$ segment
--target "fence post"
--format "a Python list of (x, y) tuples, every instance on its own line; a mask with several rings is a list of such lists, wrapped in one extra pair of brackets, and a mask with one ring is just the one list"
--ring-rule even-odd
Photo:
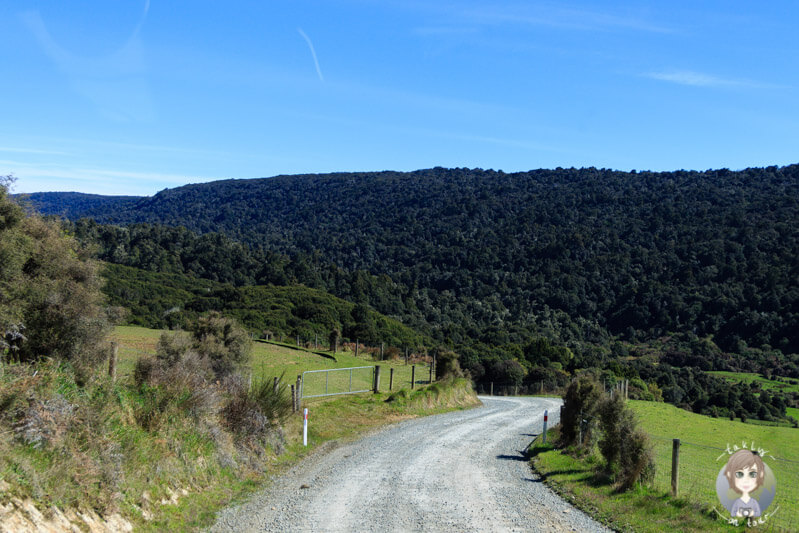
[(117, 370), (118, 342), (111, 342), (111, 351), (110, 355), (108, 373), (113, 384), (116, 380)]
[(433, 382), (433, 364), (431, 361), (429, 369), (429, 383), (432, 384)]
[(374, 378), (374, 392), (375, 394), (379, 392), (380, 380), (380, 372), (381, 368), (378, 364), (376, 367), (375, 365)]
[(360, 340), (356, 339), (355, 348), (355, 357), (357, 358), (359, 354), (359, 341)]
[(544, 414), (543, 427), (543, 433), (542, 431), (543, 439), (543, 444), (546, 444), (547, 434), (548, 414), (548, 410), (545, 410)]
[(296, 394), (295, 385), (291, 384), (293, 385), (290, 385), (292, 400), (292, 412), (296, 412), (297, 410), (297, 398)]
[(671, 485), (672, 491), (672, 496), (676, 497), (678, 493), (678, 481), (679, 461), (680, 439), (678, 438), (673, 439), (672, 460)]
[(494, 385), (492, 381), (490, 384), (490, 395), (493, 396), (493, 387), (494, 389), (493, 385)]
[(381, 361), (384, 360), (384, 343), (381, 342), (380, 351), (380, 359)]
[(303, 412), (303, 446), (307, 446), (308, 424), (308, 410), (306, 407)]
[(390, 378), (389, 391), (393, 391), (394, 373), (394, 369), (393, 366), (390, 370)]
[(414, 389), (415, 385), (415, 381), (416, 365), (412, 365), (411, 374), (411, 389)]
[(273, 382), (274, 394), (277, 395), (279, 391), (279, 379), (276, 375), (273, 379)]
[(297, 400), (297, 408), (298, 412), (301, 408), (302, 388), (302, 376), (301, 374), (297, 376), (296, 388)]

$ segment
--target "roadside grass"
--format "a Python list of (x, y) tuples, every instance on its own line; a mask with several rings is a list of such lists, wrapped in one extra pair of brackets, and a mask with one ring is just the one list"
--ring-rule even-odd
[[(0, 505), (14, 498), (32, 498), (43, 511), (53, 505), (59, 509), (93, 510), (106, 517), (117, 512), (132, 522), (137, 531), (197, 531), (213, 523), (216, 511), (244, 498), (327, 441), (351, 440), (379, 426), (412, 417), (470, 407), (479, 403), (468, 381), (439, 382), (422, 388), (400, 390), (401, 362), (383, 362), (382, 392), (304, 400), (310, 411), (309, 447), (302, 446), (302, 415), (292, 414), (271, 442), (238, 440), (214, 414), (194, 411), (183, 403), (191, 399), (191, 395), (164, 399), (155, 388), (135, 388), (131, 374), (137, 358), (154, 352), (160, 332), (131, 326), (115, 329), (114, 338), (119, 344), (118, 379), (113, 384), (102, 369), (84, 386), (77, 386), (72, 370), (54, 361), (6, 367), (0, 379), (0, 481), (9, 485), (0, 491)], [(254, 367), (262, 362), (264, 374), (294, 376), (303, 370), (338, 366), (362, 366), (369, 361), (339, 353), (335, 361), (308, 352), (257, 343)], [(389, 368), (395, 368), (395, 392), (387, 392)], [(428, 376), (417, 367), (417, 381)]]
[[(596, 471), (600, 461), (594, 457), (576, 458), (553, 449), (551, 445), (534, 444), (530, 451), (534, 467), (546, 483), (566, 500), (615, 530), (625, 532), (700, 531), (731, 531), (730, 527), (714, 518), (704, 509), (683, 499), (674, 499), (657, 491), (644, 487), (638, 487), (630, 491), (620, 493)], [(548, 432), (548, 439), (551, 443), (558, 438), (558, 429), (554, 428)]]
[[(596, 473), (599, 460), (593, 457), (579, 459), (539, 445), (532, 450), (534, 467), (558, 490), (571, 495), (579, 506), (617, 529), (624, 531), (729, 531), (742, 529), (725, 524), (712, 509), (723, 511), (715, 492), (716, 477), (728, 458), (727, 445), (740, 447), (743, 441), (768, 450), (766, 461), (777, 477), (777, 501), (767, 510), (772, 512), (779, 504), (779, 511), (762, 526), (774, 531), (794, 531), (799, 523), (799, 509), (793, 503), (799, 501), (799, 429), (753, 425), (690, 413), (669, 404), (630, 400), (629, 405), (635, 411), (641, 426), (651, 437), (655, 453), (656, 475), (651, 486), (639, 487), (627, 493), (618, 493)], [(670, 496), (672, 442), (674, 438), (681, 438), (678, 499)]]
[(413, 390), (404, 389), (391, 394), (382, 392), (310, 399), (302, 404), (309, 409), (308, 438), (308, 447), (302, 445), (303, 418), (301, 412), (291, 416), (284, 426), (286, 445), (284, 453), (272, 458), (268, 471), (241, 480), (224, 474), (222, 481), (209, 490), (190, 494), (179, 501), (178, 505), (166, 507), (154, 520), (140, 525), (140, 531), (150, 532), (199, 530), (212, 525), (217, 511), (227, 506), (244, 501), (248, 496), (268, 483), (269, 478), (283, 472), (327, 443), (352, 441), (385, 425), (412, 418), (474, 407), (480, 404), (467, 379), (439, 382)]

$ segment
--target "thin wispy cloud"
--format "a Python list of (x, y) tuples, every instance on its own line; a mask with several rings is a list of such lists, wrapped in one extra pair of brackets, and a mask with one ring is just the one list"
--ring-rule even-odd
[(102, 114), (115, 121), (150, 121), (155, 118), (146, 77), (145, 56), (140, 36), (140, 31), (149, 11), (150, 1), (146, 0), (142, 13), (129, 37), (121, 47), (93, 57), (81, 56), (73, 53), (55, 39), (38, 11), (28, 11), (20, 14), (21, 19), (38, 42), (40, 49), (67, 78), (72, 90), (93, 102)]
[(316, 71), (320, 81), (324, 82), (324, 78), (322, 74), (316, 52), (313, 44), (311, 40), (305, 32), (300, 28), (298, 28), (298, 32), (303, 38), (306, 42), (310, 50), (314, 63)]
[(61, 156), (68, 155), (66, 152), (60, 151), (26, 148), (6, 146), (0, 146), (0, 152), (11, 153), (31, 154), (40, 155), (57, 155)]
[(486, 25), (506, 24), (540, 26), (545, 26), (562, 29), (590, 31), (630, 30), (651, 33), (673, 33), (674, 29), (650, 20), (645, 15), (627, 14), (619, 14), (608, 11), (596, 11), (588, 9), (562, 7), (555, 4), (520, 4), (515, 5), (474, 8), (456, 11), (454, 14), (475, 24)]
[[(177, 186), (191, 182), (208, 181), (215, 178), (163, 173), (84, 167), (75, 167), (59, 165), (35, 164), (11, 160), (0, 160), (0, 166), (9, 169), (18, 178), (17, 187), (21, 192), (60, 191), (72, 191), (78, 189), (100, 194), (151, 194), (154, 185), (161, 187), (165, 184)], [(86, 190), (85, 185), (90, 185), (90, 189)]]
[(652, 79), (681, 85), (697, 87), (718, 88), (780, 88), (781, 86), (773, 84), (764, 83), (746, 79), (741, 79), (725, 78), (699, 72), (687, 70), (667, 70), (647, 73), (643, 76)]

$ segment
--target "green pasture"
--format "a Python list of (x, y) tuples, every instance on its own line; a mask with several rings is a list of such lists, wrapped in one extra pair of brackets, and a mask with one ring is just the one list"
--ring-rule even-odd
[[(723, 378), (728, 381), (737, 383), (742, 382), (748, 384), (756, 381), (764, 390), (777, 390), (785, 392), (799, 392), (799, 381), (791, 378), (777, 377), (773, 379), (767, 379), (758, 374), (752, 373), (737, 372), (717, 371), (707, 371), (708, 374)], [(792, 381), (797, 383), (790, 383)]]
[[(352, 351), (326, 352), (314, 352), (310, 350), (285, 344), (254, 341), (250, 366), (254, 382), (284, 375), (284, 381), (290, 384), (296, 381), (297, 376), (307, 371), (336, 369), (380, 365), (381, 369), (380, 390), (389, 391), (392, 368), (394, 372), (393, 390), (408, 386), (411, 380), (412, 365), (405, 365), (403, 360), (376, 361), (368, 354), (356, 356)], [(118, 372), (120, 376), (131, 375), (137, 359), (142, 356), (155, 354), (158, 340), (163, 331), (134, 326), (117, 326), (110, 339), (119, 344)], [(328, 392), (344, 392), (350, 387), (350, 372), (307, 374), (304, 395), (321, 394), (327, 387)], [(363, 369), (352, 372), (352, 390), (371, 389), (372, 369)], [(416, 385), (426, 384), (429, 379), (429, 365), (424, 362), (416, 362)], [(322, 353), (332, 356), (326, 358)]]
[(671, 485), (671, 463), (673, 439), (681, 439), (679, 473), (679, 495), (693, 501), (710, 506), (719, 506), (715, 490), (716, 477), (728, 458), (727, 447), (747, 445), (762, 448), (767, 451), (764, 459), (773, 471), (777, 479), (777, 500), (767, 511), (772, 511), (777, 504), (780, 508), (771, 520), (775, 526), (788, 530), (797, 530), (799, 526), (799, 507), (794, 503), (799, 501), (799, 430), (793, 428), (755, 425), (691, 413), (668, 404), (632, 400), (628, 403), (636, 413), (642, 426), (653, 439), (657, 470), (654, 487), (658, 491), (669, 492)]

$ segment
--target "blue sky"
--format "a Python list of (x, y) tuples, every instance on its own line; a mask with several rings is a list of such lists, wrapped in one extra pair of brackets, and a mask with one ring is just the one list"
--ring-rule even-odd
[(314, 172), (408, 170), (437, 166), (491, 168), (508, 172), (562, 166), (665, 170), (782, 165), (799, 162), (799, 4), (791, 1), (548, 2), (528, 1), (258, 1), (6, 1), (0, 5), (0, 175), (12, 173), (18, 178), (15, 192), (60, 191), (146, 195), (190, 182)]

